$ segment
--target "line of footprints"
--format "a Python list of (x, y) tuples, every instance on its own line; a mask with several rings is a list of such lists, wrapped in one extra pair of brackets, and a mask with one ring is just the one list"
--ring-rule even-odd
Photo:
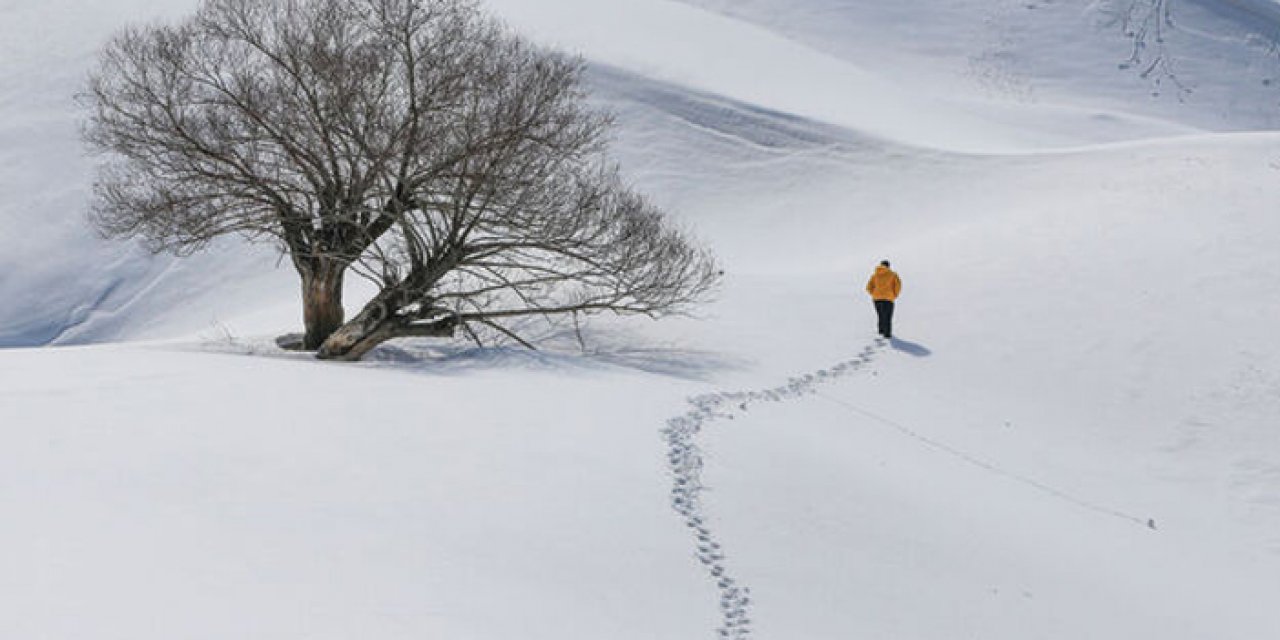
[(886, 343), (878, 339), (875, 344), (867, 346), (857, 356), (832, 367), (789, 380), (786, 384), (770, 389), (745, 392), (717, 392), (689, 398), (691, 409), (684, 414), (670, 419), (662, 433), (668, 448), (668, 461), (673, 475), (672, 506), (696, 538), (697, 559), (704, 565), (720, 592), (720, 608), (724, 622), (717, 632), (720, 638), (740, 640), (750, 637), (752, 626), (749, 611), (752, 600), (749, 588), (730, 575), (721, 545), (707, 523), (701, 500), (703, 456), (695, 440), (705, 426), (717, 420), (730, 420), (747, 411), (752, 404), (762, 402), (783, 402), (811, 395), (818, 386), (852, 374), (871, 362), (877, 350)]

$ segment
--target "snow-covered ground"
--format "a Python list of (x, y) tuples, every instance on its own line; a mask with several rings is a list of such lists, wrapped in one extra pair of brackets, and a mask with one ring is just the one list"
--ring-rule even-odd
[[(724, 293), (697, 319), (597, 324), (587, 353), (552, 339), (541, 353), (425, 341), (389, 346), (361, 365), (337, 366), (275, 351), (270, 337), (297, 327), (296, 280), (268, 249), (231, 244), (181, 262), (96, 239), (83, 223), (92, 161), (80, 156), (72, 96), (99, 42), (122, 23), (184, 13), (194, 2), (0, 2), (0, 342), (0, 415), (0, 638), (702, 638), (1128, 638), (1264, 640), (1280, 633), (1280, 350), (1272, 328), (1280, 313), (1280, 153), (1275, 62), (1257, 35), (1273, 28), (1263, 2), (1182, 2), (1169, 45), (1189, 94), (1174, 96), (1120, 66), (1130, 46), (1109, 19), (1121, 2), (761, 0), (490, 0), (515, 28), (588, 56), (596, 99), (618, 113), (617, 151), (629, 176), (713, 245), (728, 269)], [(863, 286), (873, 264), (888, 257), (906, 281), (893, 344), (877, 343)]]

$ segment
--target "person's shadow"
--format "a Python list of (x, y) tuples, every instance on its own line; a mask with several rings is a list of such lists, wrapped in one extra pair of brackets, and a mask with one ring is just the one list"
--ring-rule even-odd
[(890, 339), (891, 348), (903, 352), (916, 357), (927, 357), (932, 355), (932, 351), (923, 345), (896, 337)]

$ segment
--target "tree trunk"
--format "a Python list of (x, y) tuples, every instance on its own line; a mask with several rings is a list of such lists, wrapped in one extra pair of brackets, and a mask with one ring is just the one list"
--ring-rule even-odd
[(332, 260), (317, 259), (315, 263), (302, 272), (302, 291), (305, 329), (304, 350), (318, 350), (328, 337), (343, 325), (345, 316), (342, 298), (344, 277), (346, 265)]
[(357, 361), (378, 345), (391, 339), (402, 337), (452, 337), (458, 324), (456, 317), (444, 317), (431, 322), (413, 322), (390, 314), (384, 301), (376, 298), (354, 318), (332, 333), (318, 350), (317, 357), (324, 360)]

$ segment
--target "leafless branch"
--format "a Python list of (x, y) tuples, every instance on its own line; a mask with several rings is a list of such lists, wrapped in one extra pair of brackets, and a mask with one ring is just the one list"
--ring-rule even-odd
[(1161, 86), (1167, 83), (1173, 86), (1180, 101), (1193, 91), (1180, 78), (1169, 50), (1167, 40), (1175, 25), (1173, 18), (1173, 0), (1126, 0), (1127, 4), (1118, 13), (1118, 20), (1125, 36), (1132, 40), (1131, 56), (1119, 65), (1121, 69), (1137, 69), (1141, 78), (1153, 81), (1153, 94), (1159, 95)]
[[(583, 61), (531, 45), (480, 12), (474, 0), (205, 0), (195, 16), (179, 25), (127, 28), (106, 45), (83, 98), (91, 114), (84, 138), (104, 158), (95, 191), (94, 222), (107, 235), (141, 237), (153, 250), (189, 253), (228, 233), (273, 241), (290, 257), (302, 280), (307, 345), (329, 358), (358, 358), (382, 340), (408, 335), (440, 335), (460, 325), (479, 341), (474, 325), (528, 343), (494, 319), (524, 316), (546, 319), (606, 312), (659, 316), (683, 312), (710, 292), (719, 277), (713, 258), (624, 181), (605, 155), (611, 117), (589, 107), (581, 83)], [(342, 305), (343, 279), (348, 270), (377, 284), (381, 291), (348, 323)]]

